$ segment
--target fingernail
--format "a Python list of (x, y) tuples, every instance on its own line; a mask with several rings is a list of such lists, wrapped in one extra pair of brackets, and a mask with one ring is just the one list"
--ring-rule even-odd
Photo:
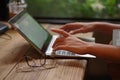
[(71, 34), (73, 34), (73, 31), (68, 32)]

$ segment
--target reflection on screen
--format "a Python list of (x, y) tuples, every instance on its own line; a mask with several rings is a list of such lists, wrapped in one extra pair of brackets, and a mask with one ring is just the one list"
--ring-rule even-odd
[(33, 18), (26, 13), (27, 14), (25, 14), (15, 23), (19, 26), (19, 30), (20, 29), (22, 33), (24, 33), (27, 38), (29, 38), (30, 41), (34, 43), (37, 47), (42, 48), (47, 39), (49, 35), (49, 33), (47, 32), (41, 27), (40, 26)]

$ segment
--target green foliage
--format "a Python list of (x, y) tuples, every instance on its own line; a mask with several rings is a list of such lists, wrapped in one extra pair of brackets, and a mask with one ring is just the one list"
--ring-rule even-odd
[[(70, 17), (75, 18), (120, 18), (120, 13), (116, 11), (119, 11), (119, 8), (117, 6), (117, 0), (26, 0), (26, 1), (28, 5), (28, 10), (33, 16), (42, 17), (57, 17), (66, 18), (67, 17), (72, 18)], [(98, 5), (94, 5), (97, 3), (98, 3)], [(103, 8), (101, 7), (102, 5), (103, 7)], [(92, 6), (93, 5), (95, 6)]]
[(104, 0), (104, 3), (103, 3), (106, 7), (105, 11), (104, 9), (104, 15), (106, 12), (107, 16), (108, 17), (115, 17), (115, 14), (117, 14), (117, 4), (116, 6), (117, 0)]

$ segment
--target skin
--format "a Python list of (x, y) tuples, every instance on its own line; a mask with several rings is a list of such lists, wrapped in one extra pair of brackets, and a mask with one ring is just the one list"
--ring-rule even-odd
[(54, 51), (59, 50), (66, 50), (79, 54), (84, 54), (88, 53), (96, 56), (107, 60), (116, 61), (120, 62), (120, 47), (111, 45), (109, 44), (102, 44), (96, 43), (86, 42), (79, 39), (74, 36), (73, 35), (73, 34), (80, 33), (84, 33), (93, 31), (98, 30), (108, 31), (106, 32), (109, 34), (111, 34), (113, 29), (120, 29), (120, 25), (108, 23), (100, 22), (102, 23), (97, 22), (85, 23), (80, 23), (76, 22), (78, 23), (70, 23), (63, 26), (59, 29), (52, 29), (52, 31), (57, 33), (63, 36), (58, 38), (57, 39), (54, 44), (53, 47)]
[(98, 30), (106, 32), (108, 34), (112, 34), (112, 30), (115, 29), (120, 29), (120, 25), (118, 24), (114, 24), (103, 22), (86, 22), (88, 23), (82, 22), (77, 22), (73, 23), (70, 23), (66, 24), (59, 29), (63, 29), (65, 31), (71, 33), (69, 34), (83, 33), (92, 32)]

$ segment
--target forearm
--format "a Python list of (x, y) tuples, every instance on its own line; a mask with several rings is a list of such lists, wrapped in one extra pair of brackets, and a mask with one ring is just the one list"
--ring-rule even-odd
[(116, 24), (105, 22), (93, 22), (95, 30), (100, 30), (108, 33), (112, 33), (113, 29), (120, 29), (120, 24)]
[(110, 45), (100, 44), (93, 44), (88, 47), (88, 51), (93, 55), (98, 56), (96, 57), (101, 57), (105, 59), (111, 60), (115, 61), (113, 60), (120, 61), (120, 47)]

